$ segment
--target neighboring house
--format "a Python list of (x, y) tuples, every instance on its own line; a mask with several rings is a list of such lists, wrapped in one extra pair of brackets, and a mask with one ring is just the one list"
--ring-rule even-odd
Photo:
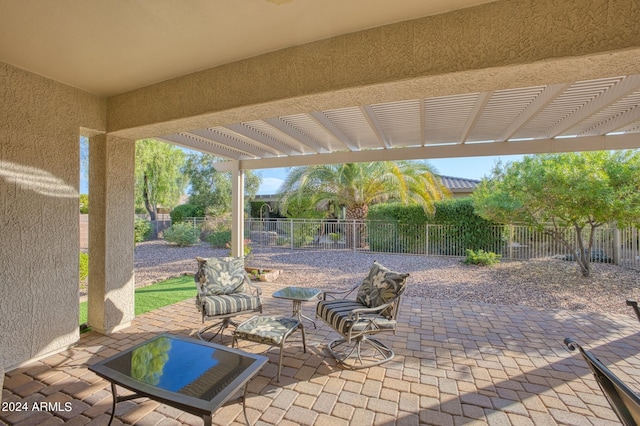
[[(471, 195), (481, 180), (444, 176), (440, 176), (445, 187), (447, 187), (455, 198)], [(279, 200), (280, 194), (259, 194), (251, 201), (260, 202), (265, 202), (275, 207)]]
[[(446, 176), (440, 176), (445, 187), (449, 189), (453, 198), (458, 198), (470, 196), (480, 182), (480, 180), (461, 178)], [(280, 194), (258, 194), (251, 202), (263, 202), (269, 205), (273, 211), (277, 210)], [(265, 208), (264, 212), (264, 217), (268, 217), (268, 213)]]
[(453, 198), (458, 198), (463, 197), (470, 196), (480, 182), (480, 180), (461, 178), (445, 176), (440, 176), (442, 182), (451, 192)]

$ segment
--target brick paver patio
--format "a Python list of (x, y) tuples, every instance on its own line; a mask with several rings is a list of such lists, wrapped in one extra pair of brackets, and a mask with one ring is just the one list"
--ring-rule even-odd
[[(636, 389), (640, 388), (640, 324), (633, 315), (610, 315), (564, 311), (548, 311), (520, 306), (482, 305), (440, 300), (404, 298), (400, 317), (401, 327), (396, 335), (382, 338), (392, 342), (397, 358), (382, 366), (356, 372), (339, 368), (326, 350), (326, 344), (338, 336), (319, 322), (317, 331), (307, 325), (307, 354), (303, 353), (297, 332), (286, 348), (281, 382), (276, 384), (278, 349), (245, 341), (239, 343), (242, 350), (268, 354), (270, 361), (250, 384), (247, 405), (250, 422), (257, 425), (465, 425), (469, 424), (510, 425), (613, 425), (619, 423), (581, 357), (565, 349), (562, 340), (569, 336), (591, 350), (623, 380)], [(111, 405), (110, 384), (88, 371), (87, 366), (162, 332), (190, 336), (202, 325), (192, 299), (137, 317), (131, 327), (108, 337), (92, 332), (85, 334), (74, 348), (6, 373), (2, 402), (51, 402), (70, 403), (70, 409), (58, 411), (0, 411), (0, 422), (11, 425), (60, 424), (107, 424)], [(118, 403), (114, 424), (162, 425), (203, 424), (200, 418), (147, 399)], [(231, 404), (216, 411), (213, 423), (226, 426), (244, 424), (241, 405)], [(269, 284), (264, 288), (265, 314), (290, 314), (291, 301), (270, 298), (277, 286)], [(314, 303), (304, 303), (305, 314), (313, 316)], [(223, 343), (231, 344), (227, 335)]]

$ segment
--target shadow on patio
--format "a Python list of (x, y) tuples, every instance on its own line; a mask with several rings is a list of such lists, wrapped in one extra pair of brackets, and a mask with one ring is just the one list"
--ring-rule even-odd
[[(383, 338), (392, 342), (397, 357), (387, 364), (361, 371), (350, 371), (337, 367), (325, 347), (336, 335), (319, 321), (317, 329), (306, 323), (308, 352), (303, 354), (298, 332), (286, 344), (281, 383), (276, 383), (278, 348), (268, 350), (270, 361), (250, 383), (247, 407), (250, 422), (259, 425), (343, 425), (491, 424), (510, 425), (533, 424), (620, 424), (579, 354), (567, 352), (562, 342), (568, 335), (591, 350), (623, 380), (640, 390), (640, 326), (634, 317), (622, 315), (589, 314), (566, 311), (549, 311), (519, 306), (464, 303), (444, 300), (404, 298), (398, 335)], [(85, 334), (75, 348), (9, 372), (4, 380), (3, 409), (9, 403), (58, 402), (71, 409), (56, 411), (1, 411), (0, 420), (8, 424), (107, 424), (111, 405), (109, 383), (88, 371), (87, 366), (162, 332), (190, 337), (202, 324), (192, 299), (137, 317), (130, 328), (106, 337), (92, 332)], [(201, 424), (202, 419), (147, 399), (118, 403), (115, 423), (150, 425)], [(264, 314), (290, 314), (292, 302), (269, 297), (278, 285), (264, 283)], [(213, 424), (227, 425), (244, 424), (241, 404), (232, 404), (217, 410)], [(264, 354), (268, 346), (241, 340), (240, 349)], [(314, 303), (308, 302), (303, 307), (306, 315), (313, 316)], [(231, 339), (227, 334), (223, 343), (230, 344)]]

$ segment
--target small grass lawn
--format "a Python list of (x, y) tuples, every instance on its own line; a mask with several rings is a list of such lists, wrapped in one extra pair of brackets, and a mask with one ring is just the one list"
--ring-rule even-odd
[[(196, 296), (196, 289), (193, 276), (184, 276), (169, 279), (146, 287), (135, 288), (135, 316), (191, 298)], [(83, 324), (87, 322), (88, 314), (87, 302), (81, 302), (79, 323)]]

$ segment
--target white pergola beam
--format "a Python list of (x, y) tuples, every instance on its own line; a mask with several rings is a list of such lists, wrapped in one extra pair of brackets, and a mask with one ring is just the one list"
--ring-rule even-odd
[(306, 134), (299, 130), (280, 118), (266, 118), (264, 121), (279, 131), (303, 144), (312, 150), (318, 153), (325, 153), (330, 151), (321, 144)]
[(214, 155), (237, 160), (242, 159), (252, 158), (252, 156), (223, 144), (219, 144), (212, 141), (203, 139), (191, 134), (187, 135), (183, 134), (174, 134), (172, 135), (166, 135), (161, 137), (157, 137), (156, 139), (187, 148), (209, 153)]
[(474, 128), (481, 116), (487, 104), (491, 98), (492, 93), (480, 93), (477, 98), (472, 111), (469, 117), (462, 130), (460, 142), (461, 144), (465, 144), (470, 136)]
[(315, 111), (316, 112), (311, 112), (309, 116), (325, 131), (335, 140), (339, 142), (348, 149), (352, 151), (358, 151), (360, 148), (349, 139), (331, 120), (329, 120), (325, 114), (321, 112)]
[(276, 156), (275, 150), (269, 150), (259, 146), (257, 146), (246, 141), (225, 134), (214, 129), (205, 128), (191, 131), (189, 133), (224, 146), (229, 146), (239, 151), (245, 152), (254, 157), (267, 157)]
[[(640, 105), (637, 105), (632, 108), (619, 115), (612, 119), (606, 122), (600, 124), (591, 130), (592, 132), (603, 133), (615, 132), (628, 126), (640, 119)], [(640, 139), (640, 134), (635, 135)]]
[(381, 146), (385, 148), (391, 148), (391, 144), (386, 137), (381, 125), (376, 117), (375, 113), (370, 105), (360, 106), (360, 110), (362, 114), (371, 128)]
[(245, 123), (235, 123), (224, 126), (226, 128), (245, 137), (272, 148), (285, 155), (292, 155), (301, 154), (302, 152), (286, 143), (256, 130)]
[(557, 84), (547, 86), (534, 101), (529, 104), (527, 108), (507, 127), (497, 139), (497, 141), (504, 141), (511, 138), (540, 112), (562, 93), (572, 85), (569, 83), (567, 84)]
[(640, 75), (631, 75), (624, 78), (604, 93), (598, 96), (592, 101), (583, 107), (577, 110), (545, 131), (541, 135), (541, 137), (555, 137), (564, 133), (570, 130), (579, 123), (599, 112), (638, 89), (640, 86)]
[[(239, 166), (242, 170), (288, 167), (357, 162), (391, 161), (425, 159), (465, 157), (533, 154), (623, 149), (637, 149), (640, 133), (619, 135), (530, 140), (526, 141), (454, 144), (404, 148), (369, 150), (354, 152), (345, 152), (249, 160), (239, 160)], [(233, 162), (220, 162), (215, 164), (215, 168), (220, 171), (232, 171)]]

